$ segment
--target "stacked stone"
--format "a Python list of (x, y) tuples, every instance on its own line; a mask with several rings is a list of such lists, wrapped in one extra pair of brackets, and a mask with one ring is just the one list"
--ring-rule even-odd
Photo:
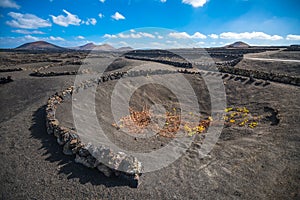
[[(124, 72), (116, 72), (104, 75), (94, 80), (88, 80), (75, 87), (70, 87), (60, 93), (57, 93), (49, 98), (46, 107), (46, 125), (48, 134), (53, 134), (57, 139), (59, 145), (63, 146), (63, 153), (67, 155), (76, 155), (75, 161), (84, 165), (90, 168), (96, 168), (105, 175), (109, 177), (114, 174), (117, 176), (121, 176), (129, 179), (135, 181), (137, 186), (142, 170), (142, 164), (134, 157), (121, 152), (114, 152), (110, 149), (106, 147), (96, 147), (91, 144), (83, 144), (80, 139), (76, 131), (66, 127), (61, 126), (55, 115), (56, 109), (59, 104), (63, 103), (64, 99), (69, 97), (74, 93), (97, 84), (111, 80), (119, 79), (122, 77), (127, 77), (142, 76), (160, 74), (180, 73), (191, 74), (203, 74), (203, 71), (191, 71), (186, 69), (182, 70), (159, 70), (154, 70), (156, 71), (147, 70)], [(300, 81), (298, 77), (290, 77), (288, 76), (242, 69), (223, 66), (218, 68), (221, 72), (238, 75), (282, 82), (298, 85), (300, 85)], [(213, 71), (208, 71), (205, 75), (213, 74), (222, 75), (221, 73)], [(226, 74), (224, 75), (228, 76), (230, 75)]]
[(226, 48), (214, 48), (206, 49), (209, 54), (212, 55), (216, 54), (233, 55), (242, 55), (250, 53), (258, 53), (268, 51), (275, 51), (280, 49), (278, 48), (265, 48), (261, 47), (263, 48), (248, 48), (244, 49), (238, 48), (233, 49), (235, 48), (230, 49)]
[(225, 66), (218, 66), (219, 71), (224, 73), (228, 73), (253, 78), (261, 79), (271, 81), (288, 84), (299, 86), (300, 86), (300, 77), (295, 76), (291, 76), (284, 74), (279, 74), (263, 72), (262, 71), (245, 69), (229, 67)]
[(24, 69), (20, 68), (10, 68), (6, 69), (0, 69), (0, 72), (10, 72), (17, 71), (21, 71)]
[(0, 80), (0, 84), (5, 84), (13, 81), (11, 77), (12, 76), (9, 76), (5, 77), (1, 77)]
[(74, 59), (75, 60), (68, 60), (65, 62), (63, 62), (60, 64), (61, 66), (66, 65), (82, 65), (85, 63), (83, 61)]
[(232, 67), (238, 64), (243, 58), (244, 57), (238, 57), (238, 58), (231, 60), (228, 61), (216, 62), (217, 67), (218, 66), (231, 66)]
[(197, 74), (201, 75), (203, 73), (199, 71), (191, 71), (186, 69), (182, 70), (181, 69), (176, 71), (179, 73), (190, 74)]
[(44, 77), (58, 76), (71, 75), (76, 75), (79, 73), (76, 71), (72, 71), (56, 72), (44, 72), (36, 71), (32, 73), (30, 73), (31, 76)]
[[(182, 62), (174, 61), (163, 59), (147, 57), (137, 56), (129, 55), (125, 55), (125, 58), (130, 59), (141, 60), (146, 61), (159, 62), (159, 63), (171, 65), (176, 67), (185, 68), (192, 68), (193, 66), (193, 64), (189, 62)], [(226, 61), (216, 62), (215, 64), (219, 66), (234, 66), (240, 62), (243, 58), (243, 54), (229, 54), (224, 55), (216, 54), (211, 54), (219, 57), (226, 57), (224, 56), (231, 58), (231, 60)], [(202, 67), (209, 67), (214, 66), (214, 63), (208, 63), (204, 64), (198, 63), (193, 63), (195, 64)]]
[(114, 72), (109, 74), (109, 78), (110, 80), (114, 80), (122, 78), (123, 76), (126, 72)]
[(228, 59), (230, 58), (231, 60), (235, 59), (239, 57), (243, 57), (243, 54), (238, 53), (236, 54), (231, 54), (227, 52), (221, 53), (223, 52), (219, 53), (217, 53), (211, 52), (213, 53), (209, 53), (209, 57), (210, 56), (214, 58), (224, 58)]
[(140, 60), (145, 61), (160, 62), (159, 63), (171, 65), (176, 67), (187, 68), (192, 68), (192, 64), (188, 62), (179, 62), (168, 60), (155, 58), (145, 57), (137, 56), (125, 55), (125, 58), (130, 59)]
[[(38, 70), (35, 71), (29, 75), (33, 76), (44, 77), (57, 76), (70, 75), (74, 75), (86, 73), (86, 72), (71, 71), (57, 72), (41, 72)], [(119, 79), (127, 72), (113, 72), (115, 73), (108, 74), (101, 77), (102, 80), (99, 82), (107, 82), (105, 81)]]
[[(76, 131), (66, 127), (61, 126), (58, 120), (55, 116), (56, 110), (59, 104), (63, 103), (64, 99), (70, 97), (74, 92), (78, 92), (80, 87), (91, 87), (94, 83), (98, 83), (99, 79), (95, 80), (86, 81), (79, 86), (75, 87), (70, 87), (60, 93), (57, 93), (49, 98), (47, 103), (46, 110), (46, 123), (47, 133), (55, 136), (59, 145), (63, 146), (63, 153), (67, 155), (76, 155), (75, 161), (84, 165), (90, 168), (96, 168), (105, 175), (109, 177), (114, 174), (117, 176), (121, 176), (133, 181), (135, 186), (138, 186), (138, 182), (142, 171), (142, 164), (134, 157), (126, 154), (122, 152), (114, 152), (110, 149), (106, 147), (96, 147), (91, 144), (86, 145), (82, 143)], [(114, 77), (121, 77), (125, 73), (113, 73)]]
[(94, 146), (89, 143), (80, 149), (76, 157), (75, 161), (82, 164), (87, 167), (92, 168), (96, 168), (108, 177), (113, 175), (120, 176), (121, 174), (125, 177), (138, 181), (141, 174), (142, 168), (141, 162), (140, 162), (134, 157), (126, 154), (122, 152), (114, 152), (109, 148), (103, 146), (97, 147)]
[[(51, 64), (44, 66), (41, 67), (36, 70), (32, 73), (30, 74), (31, 76), (44, 77), (56, 76), (71, 75), (75, 75), (80, 74), (76, 71), (72, 71), (56, 72), (40, 72), (43, 70), (53, 67), (66, 65), (70, 64), (71, 65), (80, 65), (85, 64), (80, 60), (76, 60), (63, 62), (59, 60), (49, 60), (49, 62), (56, 62), (55, 64)], [(58, 65), (57, 63), (58, 61)]]

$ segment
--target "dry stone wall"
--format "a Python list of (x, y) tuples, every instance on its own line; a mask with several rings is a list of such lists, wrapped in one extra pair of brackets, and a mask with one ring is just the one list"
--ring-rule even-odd
[(300, 86), (300, 77), (295, 76), (291, 76), (284, 74), (273, 73), (261, 72), (263, 71), (244, 69), (231, 67), (223, 66), (218, 66), (219, 71), (223, 73), (226, 73), (238, 75), (247, 77), (260, 79), (277, 82), (281, 83), (294, 85), (299, 86)]
[[(193, 71), (185, 69), (175, 70), (157, 70), (153, 71), (149, 70), (132, 71), (126, 72), (116, 72), (101, 76), (96, 79), (83, 82), (78, 86), (72, 86), (61, 92), (55, 94), (48, 99), (46, 110), (46, 125), (48, 134), (51, 134), (55, 136), (59, 145), (63, 146), (63, 153), (67, 155), (76, 155), (75, 161), (82, 164), (87, 167), (91, 168), (95, 168), (107, 176), (115, 175), (124, 177), (134, 181), (138, 186), (138, 181), (142, 171), (142, 163), (138, 161), (135, 157), (119, 152), (114, 152), (107, 147), (102, 146), (100, 147), (96, 147), (89, 143), (87, 144), (82, 143), (76, 131), (67, 127), (62, 126), (59, 121), (55, 116), (56, 111), (59, 105), (64, 102), (64, 99), (71, 98), (72, 94), (77, 93), (86, 88), (97, 85), (107, 81), (119, 79), (123, 77), (130, 77), (154, 75), (159, 75), (175, 73), (192, 74), (198, 74), (201, 76), (222, 76), (222, 79), (228, 78), (228, 80), (234, 79), (243, 82), (247, 80), (249, 81), (253, 81), (253, 77), (267, 80), (271, 80), (285, 82), (292, 84), (300, 85), (299, 79), (294, 79), (291, 77), (264, 73), (257, 71), (238, 69), (230, 67), (223, 66), (218, 69), (222, 72), (204, 71)], [(111, 164), (108, 166), (101, 162), (104, 159), (109, 159)], [(255, 85), (260, 86), (263, 82), (258, 80)], [(265, 81), (264, 86), (265, 86), (271, 83)], [(125, 169), (124, 166), (128, 166)], [(239, 76), (232, 75), (234, 74)]]
[(57, 76), (72, 75), (76, 75), (79, 73), (76, 71), (71, 71), (55, 72), (44, 72), (37, 71), (30, 73), (30, 76), (45, 77)]
[(13, 81), (11, 76), (6, 76), (8, 77), (1, 77), (0, 80), (0, 84), (5, 84)]
[(78, 71), (77, 70), (71, 71), (55, 72), (53, 71), (47, 72), (43, 72), (43, 70), (53, 67), (55, 67), (67, 65), (76, 65), (81, 66), (79, 65), (88, 64), (78, 59), (74, 59), (72, 60), (68, 60), (63, 62), (61, 61), (55, 62), (51, 64), (47, 65), (44, 66), (39, 68), (30, 74), (30, 76), (45, 77), (56, 76), (73, 75), (77, 75), (78, 73)]
[(9, 72), (20, 71), (24, 70), (21, 68), (9, 68), (7, 69), (0, 69), (0, 72)]
[[(75, 86), (70, 87), (63, 91), (54, 95), (49, 98), (46, 107), (46, 123), (47, 133), (55, 136), (59, 145), (63, 146), (63, 153), (67, 155), (76, 155), (75, 161), (84, 165), (90, 168), (96, 168), (108, 177), (113, 175), (125, 177), (134, 182), (137, 187), (139, 179), (142, 172), (142, 164), (134, 157), (121, 152), (114, 152), (110, 149), (104, 146), (96, 147), (89, 143), (87, 144), (82, 143), (79, 136), (75, 130), (62, 126), (60, 124), (59, 120), (55, 116), (56, 111), (59, 104), (63, 103), (65, 98), (70, 98), (74, 92), (78, 92), (85, 87), (89, 87), (93, 84), (96, 84), (121, 77), (125, 73), (114, 73), (107, 76), (101, 77), (96, 80), (84, 82), (80, 86), (74, 87)], [(110, 165), (108, 166), (101, 162), (104, 159), (110, 159)]]
[(145, 57), (137, 56), (125, 55), (125, 58), (130, 59), (140, 60), (145, 61), (160, 62), (159, 63), (171, 65), (176, 67), (187, 68), (192, 68), (192, 64), (188, 62), (179, 62), (168, 60), (159, 59), (155, 58)]

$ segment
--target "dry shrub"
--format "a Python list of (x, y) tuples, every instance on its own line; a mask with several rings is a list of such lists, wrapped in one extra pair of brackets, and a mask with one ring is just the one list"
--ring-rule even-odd
[[(212, 119), (210, 118), (202, 120), (195, 114), (191, 113), (187, 116), (185, 120), (181, 119), (180, 113), (177, 113), (176, 108), (172, 108), (174, 112), (166, 112), (165, 115), (156, 115), (151, 112), (147, 106), (143, 106), (143, 108), (141, 111), (137, 111), (130, 107), (129, 110), (130, 114), (121, 118), (119, 122), (112, 125), (118, 129), (125, 128), (129, 133), (138, 134), (144, 133), (145, 130), (148, 129), (154, 132), (158, 135), (163, 137), (174, 138), (179, 131), (183, 131), (185, 133), (189, 136), (193, 136), (195, 134), (199, 133), (203, 133), (209, 126)], [(166, 122), (161, 129), (158, 124), (154, 122), (159, 120), (163, 120)]]

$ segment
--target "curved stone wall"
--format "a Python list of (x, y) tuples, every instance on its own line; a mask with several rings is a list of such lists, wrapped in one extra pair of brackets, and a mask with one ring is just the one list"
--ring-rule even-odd
[[(98, 84), (110, 80), (121, 78), (124, 73), (113, 73), (107, 76), (100, 77), (96, 80), (90, 81), (85, 82), (79, 86), (73, 87), (75, 86), (70, 87), (65, 90), (50, 97), (47, 102), (46, 109), (46, 123), (47, 133), (55, 136), (59, 145), (63, 146), (63, 153), (67, 155), (76, 155), (75, 161), (84, 165), (90, 168), (96, 168), (108, 177), (114, 174), (120, 176), (127, 178), (134, 182), (137, 187), (138, 184), (139, 177), (142, 172), (142, 165), (135, 157), (127, 155), (121, 152), (114, 152), (106, 147), (96, 147), (91, 144), (83, 144), (80, 139), (76, 131), (65, 127), (61, 126), (59, 120), (55, 117), (55, 113), (58, 106), (63, 102), (65, 98), (70, 98), (72, 94), (81, 91), (79, 90), (92, 85), (90, 84)], [(101, 161), (103, 158), (103, 156), (111, 161), (109, 166), (104, 165)]]
[(59, 61), (56, 62), (48, 65), (43, 66), (34, 71), (35, 72), (30, 73), (30, 76), (44, 77), (57, 76), (72, 75), (76, 75), (78, 74), (77, 70), (71, 71), (56, 72), (52, 71), (48, 72), (43, 72), (41, 71), (52, 67), (54, 67), (68, 65), (78, 65), (88, 64), (80, 60), (76, 59), (73, 60), (68, 60), (63, 62)]
[(13, 81), (11, 77), (12, 76), (9, 76), (5, 77), (1, 77), (0, 80), (0, 84), (5, 84)]
[(20, 68), (11, 68), (9, 69), (0, 69), (0, 72), (8, 72), (21, 71), (24, 69)]
[(165, 60), (154, 58), (147, 57), (135, 56), (129, 55), (125, 55), (125, 58), (130, 59), (140, 60), (145, 61), (160, 62), (159, 63), (171, 65), (176, 67), (187, 68), (192, 68), (192, 64), (188, 62), (178, 62), (169, 60)]
[[(191, 63), (187, 61), (186, 62), (180, 61), (172, 61), (169, 59), (164, 59), (153, 57), (149, 56), (151, 57), (136, 55), (124, 55), (125, 58), (130, 59), (140, 60), (147, 61), (157, 62), (159, 63), (171, 65), (176, 67), (187, 68), (192, 68), (193, 66), (193, 64), (196, 64), (201, 66), (214, 65), (214, 63), (204, 63), (206, 64), (196, 63)], [(224, 61), (220, 61), (215, 63), (216, 65), (221, 66), (234, 66), (238, 63), (243, 59), (243, 54), (221, 54), (213, 53), (209, 56), (220, 58), (224, 58), (226, 60)]]
[[(96, 147), (90, 144), (83, 144), (80, 139), (80, 138), (75, 130), (61, 126), (55, 115), (56, 110), (59, 104), (63, 103), (65, 98), (71, 98), (72, 94), (79, 92), (85, 88), (90, 87), (93, 85), (98, 85), (104, 82), (111, 80), (119, 79), (123, 77), (131, 77), (174, 73), (197, 74), (205, 76), (211, 75), (214, 76), (222, 76), (222, 79), (228, 78), (228, 80), (234, 80), (243, 82), (247, 80), (251, 82), (254, 82), (255, 86), (265, 86), (269, 84), (268, 80), (300, 86), (300, 77), (293, 77), (280, 74), (267, 73), (258, 71), (242, 69), (232, 67), (224, 65), (217, 65), (219, 71), (193, 71), (185, 69), (173, 70), (157, 70), (153, 71), (149, 70), (132, 71), (126, 72), (116, 72), (101, 76), (96, 79), (84, 82), (78, 86), (72, 86), (61, 92), (55, 94), (48, 99), (46, 110), (46, 125), (48, 134), (53, 134), (57, 139), (58, 144), (63, 146), (63, 152), (67, 155), (76, 155), (75, 161), (84, 165), (90, 168), (96, 168), (107, 176), (111, 176), (113, 174), (127, 178), (134, 181), (137, 186), (139, 178), (142, 172), (142, 164), (134, 157), (126, 155), (121, 152), (112, 152), (108, 147)], [(107, 166), (101, 163), (101, 157), (96, 157), (103, 152), (110, 152), (104, 156), (112, 161), (112, 166)], [(128, 169), (118, 169), (118, 166), (121, 166), (121, 162), (127, 163)], [(240, 57), (236, 59), (228, 62), (232, 63), (239, 62)], [(266, 82), (260, 81), (255, 81), (253, 78), (266, 80)]]
[(281, 83), (294, 85), (299, 86), (300, 86), (300, 77), (292, 76), (284, 75), (286, 74), (269, 73), (256, 70), (251, 70), (238, 68), (223, 66), (218, 66), (219, 71), (225, 73), (233, 74), (247, 77), (260, 79), (277, 82)]
[(45, 77), (57, 76), (72, 75), (76, 75), (79, 73), (76, 71), (72, 71), (56, 72), (44, 72), (37, 71), (30, 73), (30, 76)]
[[(224, 74), (217, 72), (203, 71), (199, 72), (191, 71), (186, 69), (182, 70), (158, 70), (154, 71), (148, 70), (133, 71), (127, 72), (116, 72), (105, 75), (93, 80), (86, 81), (77, 86), (72, 86), (61, 92), (55, 94), (49, 98), (46, 107), (46, 125), (48, 134), (51, 134), (55, 136), (59, 145), (63, 146), (63, 153), (67, 155), (76, 155), (75, 161), (84, 165), (90, 168), (96, 168), (107, 176), (111, 176), (113, 174), (134, 180), (138, 184), (139, 177), (142, 172), (142, 164), (134, 157), (126, 155), (121, 152), (112, 152), (108, 147), (96, 147), (90, 144), (83, 144), (80, 139), (80, 138), (75, 130), (61, 126), (59, 121), (55, 116), (56, 111), (58, 106), (63, 103), (65, 98), (71, 98), (73, 93), (77, 93), (86, 88), (97, 85), (112, 80), (119, 79), (123, 77), (131, 77), (153, 75), (176, 73), (193, 74), (197, 74), (206, 76), (210, 75), (221, 76)], [(101, 163), (101, 158), (96, 156), (104, 152), (110, 152), (104, 156), (106, 156), (111, 160), (112, 166), (107, 166)], [(236, 79), (243, 81), (245, 80), (241, 77), (233, 77)], [(127, 166), (127, 168), (118, 169), (119, 166)], [(224, 78), (229, 77), (231, 75), (225, 74)], [(120, 160), (124, 163), (121, 165)], [(260, 83), (256, 84), (260, 86)]]
[[(252, 70), (237, 68), (232, 67), (236, 65), (243, 59), (242, 55), (238, 55), (235, 59), (227, 61), (220, 62), (216, 62), (216, 65), (219, 72), (233, 74), (247, 77), (260, 79), (277, 82), (281, 83), (294, 85), (299, 86), (300, 86), (300, 77), (285, 75), (287, 74), (269, 73), (256, 70)], [(161, 63), (168, 64), (175, 66), (179, 66), (181, 65), (176, 62), (165, 63), (165, 61), (157, 59), (154, 60), (150, 59), (149, 60)], [(209, 66), (203, 66), (202, 70), (207, 71), (215, 71)], [(180, 71), (185, 73), (189, 73), (189, 71), (179, 70)], [(131, 57), (131, 59), (139, 59), (141, 58)], [(234, 57), (234, 54), (229, 56)]]

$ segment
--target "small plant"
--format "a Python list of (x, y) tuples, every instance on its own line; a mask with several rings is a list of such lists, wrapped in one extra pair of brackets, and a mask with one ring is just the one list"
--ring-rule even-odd
[[(211, 120), (212, 122), (212, 117), (208, 117), (208, 118), (204, 120), (200, 120), (195, 113), (190, 112), (188, 119), (182, 120), (180, 113), (176, 108), (171, 109), (173, 112), (166, 111), (165, 115), (155, 115), (144, 105), (142, 111), (137, 111), (132, 108), (129, 109), (131, 115), (122, 117), (118, 123), (111, 124), (118, 129), (124, 128), (131, 133), (138, 134), (144, 132), (146, 128), (157, 133), (157, 135), (164, 137), (172, 138), (176, 137), (176, 132), (183, 131), (186, 135), (191, 136), (202, 133), (209, 127)], [(151, 119), (161, 119), (166, 121), (161, 129), (156, 123), (151, 123)]]
[(236, 125), (242, 127), (246, 126), (250, 128), (255, 128), (258, 124), (258, 122), (261, 117), (259, 116), (253, 116), (250, 112), (246, 107), (240, 107), (234, 108), (230, 107), (225, 109), (226, 115), (224, 116), (225, 124), (225, 125), (230, 126)]
[[(124, 128), (129, 132), (134, 134), (138, 134), (142, 133), (147, 129), (157, 133), (157, 135), (164, 137), (172, 138), (177, 137), (176, 134), (180, 131), (191, 137), (197, 134), (205, 133), (213, 120), (214, 119), (210, 116), (202, 120), (199, 115), (190, 111), (183, 120), (181, 113), (175, 108), (171, 108), (172, 112), (167, 111), (164, 115), (156, 115), (152, 113), (147, 106), (143, 106), (141, 111), (134, 110), (133, 108), (129, 108), (130, 114), (121, 118), (117, 123), (111, 124), (118, 129)], [(224, 117), (225, 125), (230, 126), (236, 126), (253, 128), (257, 127), (260, 116), (253, 116), (250, 112), (246, 107), (238, 107), (236, 108), (230, 107), (225, 109), (226, 114)], [(165, 120), (163, 127), (159, 127), (158, 123), (155, 123), (153, 119), (161, 120)]]

